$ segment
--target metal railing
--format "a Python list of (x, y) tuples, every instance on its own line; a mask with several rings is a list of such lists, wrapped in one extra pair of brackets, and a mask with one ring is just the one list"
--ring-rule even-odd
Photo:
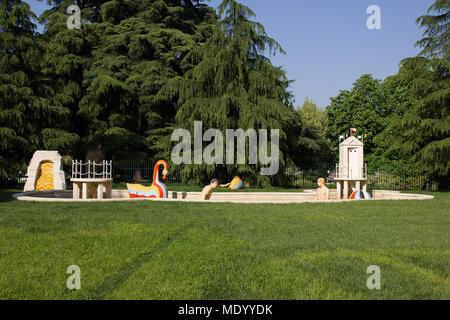
[[(156, 162), (148, 161), (136, 161), (122, 160), (118, 160), (113, 163), (114, 179), (115, 182), (129, 182), (144, 183), (148, 183), (152, 182), (153, 178), (154, 167)], [(169, 167), (167, 178), (164, 182), (165, 184), (176, 183), (181, 183), (182, 179), (176, 167), (173, 166)]]
[(109, 161), (105, 160), (100, 163), (96, 163), (95, 161), (91, 161), (89, 160), (84, 162), (80, 160), (72, 160), (72, 179), (112, 179), (112, 160)]
[[(416, 175), (410, 174), (405, 168), (397, 168), (383, 169), (377, 168), (372, 169), (366, 165), (364, 167), (364, 178), (367, 178), (367, 182), (368, 188), (375, 189), (398, 190), (398, 191), (409, 190), (437, 190), (437, 184), (422, 175)], [(313, 188), (317, 188), (317, 179), (321, 177), (325, 178), (327, 185), (334, 188), (337, 172), (335, 163), (320, 163), (312, 168), (305, 168), (293, 167), (284, 169), (284, 174), (289, 178), (286, 187)], [(118, 160), (113, 162), (113, 178), (115, 182), (151, 182), (153, 178), (153, 172), (155, 163), (150, 161), (132, 161)], [(176, 183), (182, 183), (182, 177), (177, 166), (170, 166), (167, 178), (164, 182), (165, 184)]]
[[(431, 180), (424, 175), (412, 174), (404, 168), (392, 168), (388, 169), (376, 168), (373, 169), (367, 168), (365, 176), (368, 188), (373, 189), (404, 191), (417, 191), (422, 190), (437, 191), (438, 187), (437, 183)], [(306, 169), (294, 168), (288, 168), (285, 172), (289, 179), (289, 186), (303, 188), (313, 188), (317, 187), (317, 179), (321, 177), (325, 178), (327, 185), (331, 187), (335, 186), (335, 180), (337, 176), (337, 170), (332, 166), (328, 167), (324, 166), (319, 166), (321, 167)]]

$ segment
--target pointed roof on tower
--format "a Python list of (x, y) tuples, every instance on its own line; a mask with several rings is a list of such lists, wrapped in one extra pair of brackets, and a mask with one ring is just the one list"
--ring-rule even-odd
[(363, 146), (363, 144), (360, 140), (353, 136), (351, 136), (349, 137), (341, 143), (340, 142), (340, 146)]

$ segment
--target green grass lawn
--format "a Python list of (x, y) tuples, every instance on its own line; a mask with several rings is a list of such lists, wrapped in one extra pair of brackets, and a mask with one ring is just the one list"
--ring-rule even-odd
[[(12, 191), (0, 190), (0, 299), (450, 299), (450, 256), (449, 241), (450, 219), (450, 193), (433, 193), (437, 199), (429, 201), (364, 201), (337, 203), (271, 204), (248, 204), (161, 202), (47, 203), (16, 201), (11, 198)], [(369, 265), (377, 265), (381, 268), (382, 290), (369, 290), (366, 285), (367, 277), (366, 270)], [(81, 290), (68, 291), (66, 268), (73, 263), (81, 268)]]

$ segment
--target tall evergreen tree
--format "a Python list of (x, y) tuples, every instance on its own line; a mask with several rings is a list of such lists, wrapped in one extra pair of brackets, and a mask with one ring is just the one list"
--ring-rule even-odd
[(160, 152), (165, 140), (170, 135), (175, 113), (174, 102), (159, 93), (160, 88), (171, 78), (183, 76), (187, 66), (182, 67), (181, 62), (193, 46), (198, 42), (204, 42), (208, 32), (208, 24), (212, 24), (213, 10), (206, 6), (189, 1), (173, 0), (116, 0), (108, 1), (86, 0), (75, 2), (81, 7), (82, 26), (80, 30), (68, 29), (66, 25), (67, 18), (66, 9), (74, 1), (52, 0), (53, 8), (41, 16), (41, 21), (46, 22), (47, 53), (45, 57), (46, 67), (45, 71), (57, 81), (59, 96), (71, 110), (73, 128), (82, 138), (79, 154), (87, 153), (88, 158), (145, 159), (161, 156)]
[(417, 174), (421, 173), (438, 182), (440, 189), (448, 189), (450, 185), (449, 169), (450, 153), (450, 60), (448, 55), (449, 41), (449, 2), (438, 0), (427, 11), (438, 13), (437, 16), (426, 15), (419, 18), (420, 26), (426, 29), (423, 39), (417, 43), (425, 49), (420, 53), (430, 58), (422, 57), (407, 58), (403, 60), (397, 77), (408, 84), (410, 99), (405, 108), (393, 118), (389, 125), (380, 137), (385, 140), (389, 147), (388, 151), (393, 156), (399, 156), (408, 161), (410, 167)]
[[(196, 23), (201, 25), (212, 11), (201, 6), (194, 6), (191, 2), (157, 0), (159, 1), (131, 1), (125, 2), (111, 1), (102, 5), (102, 23), (96, 25), (96, 31), (101, 37), (101, 41), (94, 53), (95, 62), (88, 72), (88, 94), (80, 101), (80, 113), (88, 120), (92, 133), (89, 139), (102, 141), (104, 148), (115, 151), (115, 157), (126, 157), (145, 158), (150, 154), (154, 158), (161, 155), (161, 141), (165, 141), (170, 136), (175, 114), (174, 100), (160, 93), (162, 86), (171, 79), (184, 76), (185, 69), (180, 64), (197, 41), (202, 41), (198, 37)], [(124, 150), (121, 155), (117, 150)]]
[(0, 142), (0, 160), (2, 164), (0, 175), (16, 175), (19, 169), (23, 169), (29, 158), (36, 149), (54, 149), (64, 152), (77, 141), (77, 136), (66, 131), (69, 110), (62, 105), (54, 96), (54, 91), (50, 82), (41, 73), (40, 64), (43, 52), (35, 32), (36, 27), (31, 20), (36, 18), (29, 5), (19, 0), (0, 0), (0, 7)]
[(416, 20), (420, 28), (425, 28), (423, 38), (415, 44), (423, 49), (420, 55), (435, 58), (444, 58), (449, 59), (450, 57), (449, 53), (450, 47), (449, 45), (450, 25), (449, 21), (450, 17), (450, 0), (436, 0), (434, 4), (429, 8), (427, 14), (420, 17)]
[[(267, 35), (262, 25), (249, 19), (255, 16), (250, 9), (232, 0), (224, 0), (218, 8), (218, 13), (221, 19), (207, 43), (194, 49), (184, 60), (186, 64), (195, 66), (183, 76), (168, 83), (165, 87), (166, 93), (179, 97), (179, 108), (176, 115), (177, 126), (190, 130), (193, 136), (193, 121), (203, 121), (203, 128), (215, 128), (221, 130), (224, 138), (226, 135), (225, 129), (280, 129), (280, 156), (281, 168), (286, 164), (289, 144), (286, 137), (294, 124), (294, 114), (291, 95), (287, 90), (290, 83), (283, 70), (271, 64), (265, 53), (283, 52), (279, 44)], [(260, 175), (259, 166), (219, 164), (211, 165), (186, 165), (182, 173), (187, 180), (198, 183), (206, 181), (214, 175), (224, 180), (236, 174), (251, 180), (258, 185), (268, 183), (268, 178)], [(248, 153), (246, 159), (248, 164)]]
[(410, 84), (410, 92), (413, 99), (410, 107), (391, 119), (389, 125), (380, 137), (385, 140), (391, 157), (398, 157), (408, 160), (409, 166), (416, 174), (425, 174), (439, 183), (441, 188), (445, 189), (449, 188), (449, 178), (450, 124), (449, 108), (450, 104), (450, 79), (449, 75), (450, 65), (447, 59), (437, 59), (429, 60), (425, 58), (404, 59), (398, 75), (405, 78)]
[[(69, 0), (51, 0), (47, 2), (53, 6), (39, 17), (39, 22), (46, 24), (42, 38), (45, 43), (45, 52), (42, 63), (43, 67), (42, 72), (51, 82), (55, 90), (54, 99), (59, 101), (64, 107), (70, 110), (70, 123), (68, 129), (82, 138), (72, 154), (77, 157), (84, 156), (86, 151), (98, 149), (97, 145), (92, 146), (87, 143), (85, 137), (89, 131), (86, 122), (79, 113), (79, 102), (87, 93), (86, 87), (84, 83), (87, 71), (94, 60), (92, 52), (99, 41), (98, 37), (94, 32), (94, 26), (100, 19), (100, 6), (103, 1), (95, 0), (81, 0), (76, 2)], [(67, 24), (68, 19), (67, 8), (74, 4), (79, 5), (81, 12), (82, 24), (81, 29), (68, 29)], [(100, 153), (97, 158), (104, 158)]]
[[(294, 159), (294, 163), (302, 168), (306, 168), (315, 167), (320, 164), (329, 162), (334, 159), (330, 154), (330, 142), (327, 137), (328, 129), (328, 119), (326, 111), (318, 108), (315, 102), (307, 98), (306, 98), (301, 108), (297, 109), (297, 113), (300, 118), (300, 123), (301, 131), (294, 135), (300, 137), (297, 141), (298, 145), (291, 154)], [(294, 152), (296, 148), (299, 152)]]
[(317, 107), (316, 103), (308, 98), (306, 98), (301, 108), (298, 110), (301, 116), (302, 121), (305, 125), (317, 130), (319, 134), (325, 137), (327, 133), (328, 127), (328, 118), (325, 110), (322, 110)]

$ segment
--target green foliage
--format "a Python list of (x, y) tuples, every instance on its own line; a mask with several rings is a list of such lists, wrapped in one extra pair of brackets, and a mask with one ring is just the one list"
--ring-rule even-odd
[(436, 0), (434, 4), (428, 9), (427, 15), (420, 16), (416, 21), (420, 28), (425, 28), (423, 39), (417, 41), (416, 46), (423, 48), (422, 52), (419, 54), (434, 58), (443, 58), (450, 59), (449, 50), (450, 46), (449, 45), (450, 25), (449, 21), (450, 17), (450, 0)]
[(386, 95), (381, 81), (377, 79), (373, 79), (371, 75), (365, 74), (358, 79), (353, 85), (352, 90), (342, 90), (336, 97), (332, 98), (330, 105), (326, 108), (329, 124), (329, 137), (331, 141), (333, 153), (336, 153), (339, 145), (339, 136), (349, 134), (351, 128), (357, 128), (357, 135), (364, 135), (365, 155), (370, 158), (371, 154), (380, 154), (379, 145), (372, 139), (384, 129), (387, 124), (387, 119), (390, 115), (395, 107), (391, 104), (386, 102)]
[(65, 130), (69, 116), (69, 111), (54, 94), (55, 92), (51, 82), (41, 71), (40, 66), (43, 50), (38, 38), (34, 31), (35, 27), (32, 21), (36, 17), (30, 10), (29, 5), (18, 0), (1, 0), (0, 5), (0, 142), (0, 177), (10, 176), (23, 169), (33, 152), (38, 149), (55, 149), (65, 152), (78, 140), (78, 136)]
[(410, 91), (413, 99), (410, 107), (393, 117), (389, 125), (380, 137), (386, 141), (389, 147), (388, 152), (392, 155), (396, 155), (408, 159), (409, 166), (417, 173), (425, 174), (440, 183), (440, 188), (448, 188), (449, 177), (450, 125), (450, 116), (449, 112), (450, 100), (450, 93), (449, 60), (443, 59), (409, 58), (403, 61), (398, 76), (404, 78), (406, 82), (410, 83)]
[[(389, 169), (402, 167), (411, 175), (424, 175), (438, 182), (439, 188), (446, 189), (450, 186), (448, 177), (450, 140), (449, 135), (450, 126), (449, 113), (449, 61), (448, 57), (449, 13), (449, 2), (438, 0), (430, 8), (427, 15), (419, 17), (417, 21), (421, 27), (426, 29), (422, 40), (418, 41), (417, 45), (423, 48), (422, 54), (431, 58), (409, 58), (402, 61), (398, 74), (387, 78), (382, 82), (372, 80), (364, 75), (351, 91), (343, 91), (335, 98), (331, 98), (331, 103), (327, 110), (330, 123), (330, 137), (334, 143), (334, 150), (337, 149), (337, 136), (346, 132), (351, 127), (356, 127), (359, 134), (367, 134), (365, 141), (366, 159), (372, 169), (378, 168)], [(437, 13), (433, 17), (430, 13)]]
[[(167, 83), (164, 88), (167, 95), (178, 98), (178, 108), (176, 116), (176, 127), (190, 130), (193, 137), (193, 122), (201, 120), (204, 128), (215, 128), (220, 130), (225, 138), (225, 129), (280, 129), (280, 167), (283, 168), (294, 160), (292, 156), (298, 149), (302, 136), (301, 123), (293, 110), (291, 94), (287, 91), (290, 82), (281, 68), (273, 66), (265, 54), (284, 53), (279, 44), (267, 35), (262, 25), (249, 19), (254, 18), (254, 13), (248, 8), (232, 0), (224, 0), (219, 7), (218, 13), (221, 18), (207, 42), (203, 46), (198, 46), (187, 55), (183, 62), (187, 65), (195, 67), (188, 70), (184, 76)], [(183, 170), (184, 179), (197, 183), (204, 182), (214, 176), (223, 180), (238, 175), (258, 185), (266, 185), (283, 179), (282, 174), (271, 178), (260, 176), (260, 165), (203, 165), (186, 165)], [(310, 151), (310, 146), (304, 149)], [(248, 164), (248, 153), (246, 159)]]
[(298, 110), (301, 116), (302, 122), (304, 125), (317, 130), (319, 134), (325, 137), (327, 133), (328, 127), (328, 119), (326, 111), (318, 108), (315, 102), (307, 98), (306, 98), (301, 108)]
[[(417, 45), (423, 48), (421, 54), (427, 57), (408, 58), (403, 60), (398, 74), (393, 77), (397, 80), (396, 91), (400, 92), (401, 102), (394, 116), (383, 133), (379, 135), (379, 140), (384, 142), (387, 148), (387, 156), (391, 159), (401, 159), (409, 170), (416, 175), (421, 174), (437, 181), (440, 189), (448, 189), (450, 185), (449, 168), (450, 134), (450, 116), (449, 112), (450, 100), (450, 64), (448, 48), (449, 48), (450, 18), (449, 12), (450, 4), (448, 0), (438, 0), (428, 9), (428, 15), (421, 16), (417, 20), (421, 28), (425, 28), (424, 38), (417, 42)], [(433, 12), (437, 15), (429, 15)]]
[(271, 64), (270, 55), (284, 52), (276, 41), (268, 36), (261, 24), (253, 20), (255, 15), (249, 8), (233, 0), (222, 0), (217, 13), (202, 1), (180, 0), (77, 0), (76, 4), (81, 8), (82, 26), (80, 30), (67, 28), (67, 8), (75, 2), (71, 0), (46, 0), (51, 7), (38, 18), (45, 25), (44, 34), (36, 34), (34, 22), (36, 18), (27, 4), (19, 0), (0, 0), (0, 178), (17, 176), (18, 171), (23, 170), (31, 155), (36, 149), (56, 149), (64, 155), (75, 157), (146, 160), (170, 159), (171, 134), (176, 127), (192, 130), (194, 121), (201, 120), (204, 128), (218, 128), (225, 136), (225, 129), (280, 129), (280, 174), (271, 178), (260, 176), (260, 165), (196, 165), (174, 168), (182, 171), (185, 182), (197, 184), (207, 182), (213, 175), (224, 181), (237, 174), (259, 186), (284, 183), (284, 168), (296, 166), (307, 168), (318, 162), (329, 162), (336, 154), (339, 137), (354, 127), (364, 136), (366, 160), (372, 168), (392, 168), (400, 165), (412, 173), (426, 175), (439, 181), (441, 188), (448, 185), (448, 94), (448, 67), (449, 1), (437, 0), (424, 16), (418, 17), (417, 22), (425, 30), (423, 39), (417, 42), (426, 58), (404, 59), (398, 74), (381, 81), (364, 74), (351, 89), (341, 91), (323, 112), (312, 101), (306, 100), (301, 110), (294, 110), (293, 101), (285, 71)]
[(203, 41), (214, 11), (201, 5), (194, 5), (189, 1), (159, 1), (115, 0), (113, 1), (84, 1), (80, 4), (83, 21), (81, 30), (71, 30), (66, 27), (66, 10), (71, 1), (52, 1), (55, 7), (41, 15), (41, 21), (46, 22), (46, 27), (47, 53), (45, 57), (46, 66), (45, 70), (53, 79), (57, 80), (58, 95), (71, 111), (73, 129), (83, 138), (76, 154), (89, 156), (98, 153), (103, 157), (118, 159), (143, 159), (162, 157), (167, 138), (175, 116), (175, 103), (159, 92), (162, 86), (172, 78), (183, 76), (185, 70), (180, 63), (196, 44)]
[(325, 110), (319, 109), (315, 103), (307, 98), (306, 98), (302, 107), (298, 109), (296, 109), (293, 118), (295, 124), (290, 132), (290, 137), (295, 137), (291, 143), (290, 154), (296, 166), (303, 168), (315, 167), (317, 163), (324, 163), (332, 160), (329, 150), (330, 148), (330, 143), (327, 138), (328, 124), (328, 119)]

